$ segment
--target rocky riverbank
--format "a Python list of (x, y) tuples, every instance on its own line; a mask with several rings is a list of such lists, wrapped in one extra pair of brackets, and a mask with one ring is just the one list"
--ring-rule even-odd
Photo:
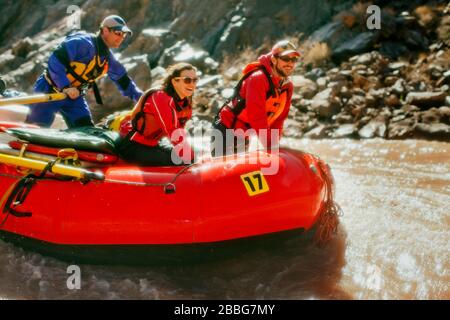
[[(367, 5), (356, 4), (351, 10), (342, 12), (335, 16), (332, 22), (325, 25), (304, 40), (291, 38), (302, 45), (305, 62), (297, 67), (296, 73), (292, 78), (295, 89), (290, 117), (286, 122), (284, 134), (291, 137), (305, 137), (314, 139), (329, 138), (350, 138), (365, 139), (377, 137), (388, 139), (423, 138), (450, 141), (450, 21), (449, 8), (442, 5), (412, 7), (410, 11), (395, 10), (391, 6), (382, 10), (382, 23), (386, 21), (387, 26), (373, 32), (365, 31), (360, 21), (361, 12), (366, 12)], [(222, 67), (224, 77), (213, 81), (221, 87), (229, 87), (223, 91), (211, 88), (200, 93), (199, 104), (205, 114), (212, 116), (230, 94), (232, 86), (239, 76), (237, 64)], [(247, 52), (250, 61), (258, 56), (253, 52)]]
[[(214, 3), (202, 0), (168, 1), (133, 0), (126, 5), (117, 0), (103, 1), (75, 1), (82, 10), (81, 28), (94, 32), (104, 15), (119, 14), (126, 17), (135, 34), (116, 54), (142, 89), (158, 84), (164, 73), (164, 68), (175, 61), (188, 61), (196, 65), (201, 72), (201, 81), (195, 97), (196, 115), (203, 121), (210, 121), (220, 107), (231, 94), (245, 64), (257, 58), (259, 54), (267, 52), (275, 40), (286, 37), (299, 44), (304, 54), (304, 61), (299, 65), (293, 78), (295, 89), (290, 117), (285, 124), (285, 135), (293, 137), (324, 138), (364, 138), (382, 137), (388, 139), (423, 138), (450, 141), (450, 12), (446, 1), (334, 1), (330, 0), (273, 2), (263, 0), (245, 1), (231, 0)], [(49, 55), (68, 32), (69, 18), (64, 10), (74, 1), (57, 1), (51, 7), (45, 0), (33, 1), (9, 2), (1, 8), (0, 74), (10, 87), (20, 92), (30, 93), (35, 80), (44, 69)], [(121, 97), (110, 80), (102, 79), (99, 84), (104, 98), (104, 106), (95, 105), (92, 93), (87, 96), (96, 120), (108, 114), (132, 107), (130, 99)], [(381, 7), (381, 29), (367, 29), (367, 8), (371, 3)], [(25, 11), (34, 13), (24, 17)]]

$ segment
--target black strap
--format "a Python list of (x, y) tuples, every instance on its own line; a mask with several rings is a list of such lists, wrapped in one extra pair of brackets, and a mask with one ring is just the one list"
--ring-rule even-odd
[(23, 212), (13, 209), (18, 205), (22, 204), (28, 195), (32, 187), (36, 182), (32, 175), (28, 175), (21, 179), (15, 186), (8, 197), (6, 201), (4, 206), (3, 213), (8, 213), (16, 217), (31, 217), (31, 212)]
[[(246, 102), (245, 98), (241, 97), (239, 92), (240, 92), (243, 82), (251, 75), (255, 72), (261, 70), (265, 75), (268, 80), (269, 84), (269, 89), (266, 95), (266, 99), (276, 94), (276, 90), (271, 76), (267, 70), (264, 66), (260, 66), (250, 71), (243, 76), (235, 87), (234, 89), (234, 93), (232, 97), (224, 106), (231, 105), (230, 109), (235, 116), (231, 125), (231, 129), (235, 127), (238, 117), (242, 112), (246, 106)], [(229, 103), (233, 101), (236, 101), (235, 106)]]
[(276, 91), (275, 84), (273, 82), (272, 77), (269, 73), (266, 68), (262, 68), (263, 73), (265, 74), (269, 82), (269, 90), (266, 95), (267, 98), (275, 95)]
[(102, 105), (103, 105), (102, 97), (101, 96), (100, 91), (95, 81), (92, 85), (92, 86), (94, 93), (94, 94), (97, 104)]
[[(144, 113), (145, 99), (146, 101), (147, 97), (145, 97), (140, 106), (140, 108), (139, 110), (132, 119), (131, 122), (133, 130), (132, 130), (134, 135), (134, 132), (139, 132), (137, 133), (143, 134), (146, 125), (145, 120), (145, 111)], [(139, 129), (138, 124), (138, 123), (141, 118), (143, 119), (142, 124), (142, 125)]]
[(131, 81), (130, 77), (125, 73), (117, 82), (124, 91), (128, 88)]
[(70, 61), (66, 47), (66, 45), (63, 41), (57, 48), (54, 52), (55, 56), (66, 69), (66, 71), (74, 77), (77, 81), (81, 83), (81, 84), (86, 83), (86, 80), (85, 80), (75, 72), (74, 68), (70, 65)]
[(29, 174), (24, 177), (20, 179), (11, 192), (6, 201), (3, 209), (3, 213), (10, 214), (19, 218), (32, 216), (32, 212), (26, 212), (16, 211), (15, 207), (22, 204), (26, 199), (31, 189), (36, 183), (38, 179), (43, 179), (47, 172), (50, 171), (55, 164), (57, 160), (53, 160), (48, 163), (39, 176), (33, 174)]
[[(139, 110), (131, 120), (132, 128), (133, 128), (132, 133), (133, 135), (136, 131), (142, 135), (144, 133), (146, 124), (145, 121), (145, 113), (144, 111), (145, 103), (150, 96), (155, 92), (161, 89), (157, 88), (152, 88), (147, 91), (144, 94), (141, 98), (138, 103), (142, 102), (139, 106)], [(138, 128), (138, 122), (141, 118), (143, 119), (141, 128)]]
[[(107, 49), (103, 48), (104, 46), (101, 47), (99, 43), (99, 39), (100, 35), (96, 36), (98, 37), (91, 36), (92, 42), (94, 43), (95, 51), (94, 57), (95, 61), (95, 65), (94, 69), (96, 69), (99, 67), (97, 57), (98, 56), (100, 55), (101, 49), (104, 49), (103, 52), (105, 55), (106, 62), (108, 65), (109, 61), (109, 52)], [(94, 79), (92, 86), (97, 104), (102, 105), (103, 105), (103, 102), (101, 96), (100, 91)]]
[(269, 84), (269, 90), (266, 94), (266, 98), (275, 95), (275, 86), (273, 82), (272, 78), (270, 74), (264, 66), (260, 66), (252, 70), (247, 73), (242, 77), (241, 78), (238, 83), (235, 87), (234, 89), (234, 93), (231, 99), (231, 101), (232, 101), (237, 98), (242, 98), (245, 102), (244, 98), (240, 97), (239, 93), (243, 83), (247, 78), (255, 72), (261, 70), (265, 75), (268, 80)]

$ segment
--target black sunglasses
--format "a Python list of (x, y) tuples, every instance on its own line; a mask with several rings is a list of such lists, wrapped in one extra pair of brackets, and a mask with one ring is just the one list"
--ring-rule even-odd
[(116, 30), (112, 28), (108, 28), (110, 32), (112, 32), (117, 36), (125, 38), (127, 37), (127, 33), (119, 30)]
[(290, 58), (287, 56), (278, 56), (278, 58), (284, 62), (290, 62), (297, 63), (299, 59), (297, 58), (299, 57), (294, 57)]
[(173, 79), (183, 79), (183, 81), (185, 84), (189, 84), (193, 83), (195, 84), (197, 83), (199, 79), (198, 78), (184, 77), (176, 77)]

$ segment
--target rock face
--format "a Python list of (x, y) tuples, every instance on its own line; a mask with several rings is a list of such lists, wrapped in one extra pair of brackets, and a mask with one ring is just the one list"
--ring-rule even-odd
[[(294, 137), (323, 138), (340, 138), (345, 137), (366, 139), (378, 137), (387, 139), (426, 138), (450, 141), (449, 127), (450, 87), (450, 22), (446, 0), (437, 0), (425, 5), (428, 10), (415, 10), (422, 1), (375, 1), (381, 8), (381, 29), (369, 30), (366, 25), (368, 2), (341, 0), (270, 1), (264, 0), (228, 0), (222, 1), (190, 0), (131, 0), (126, 2), (116, 0), (24, 1), (5, 1), (0, 9), (0, 75), (11, 89), (31, 93), (36, 79), (45, 68), (49, 56), (70, 30), (68, 7), (74, 4), (82, 9), (81, 28), (94, 33), (104, 16), (117, 13), (125, 18), (134, 33), (115, 54), (141, 89), (145, 90), (160, 81), (168, 65), (181, 61), (188, 61), (198, 67), (200, 78), (194, 98), (195, 112), (201, 120), (211, 120), (231, 94), (244, 66), (269, 50), (273, 42), (282, 38), (288, 38), (300, 44), (305, 63), (299, 64), (293, 76), (294, 92), (285, 134)], [(98, 82), (105, 105), (97, 106), (91, 93), (87, 95), (95, 121), (112, 112), (133, 107), (133, 101), (123, 97), (108, 78)], [(318, 48), (316, 60), (306, 61), (308, 54), (314, 55), (314, 50), (309, 48)], [(430, 18), (419, 12), (432, 12)], [(308, 47), (307, 43), (318, 43), (318, 46)]]
[[(281, 2), (261, 0), (246, 1), (232, 0), (210, 2), (203, 0), (154, 0), (131, 0), (126, 2), (117, 0), (102, 1), (98, 0), (62, 0), (49, 2), (45, 0), (25, 1), (6, 1), (0, 8), (0, 71), (10, 87), (20, 91), (31, 92), (35, 80), (44, 69), (50, 53), (71, 29), (70, 16), (67, 12), (70, 6), (78, 6), (82, 11), (80, 22), (81, 28), (90, 32), (96, 32), (102, 19), (109, 14), (118, 14), (126, 19), (134, 34), (118, 51), (121, 61), (127, 63), (126, 58), (145, 55), (146, 62), (139, 58), (139, 68), (130, 71), (131, 76), (138, 72), (140, 79), (137, 83), (144, 89), (151, 85), (151, 74), (148, 70), (160, 66), (164, 68), (177, 61), (188, 61), (196, 65), (203, 74), (215, 74), (218, 70), (219, 60), (228, 55), (236, 54), (245, 48), (258, 48), (268, 40), (274, 40), (293, 31), (309, 33), (331, 18), (336, 4), (342, 3), (346, 0), (308, 0), (301, 3), (292, 0)], [(104, 99), (109, 108), (92, 106), (93, 113), (96, 117), (103, 115), (103, 110), (124, 108), (130, 105), (113, 87), (107, 79), (99, 84), (108, 95)], [(50, 48), (45, 45), (57, 39)], [(93, 98), (88, 94), (88, 100), (92, 102)]]
[[(383, 1), (373, 3), (382, 7), (380, 18), (380, 29), (375, 28), (371, 29), (367, 28), (367, 22), (369, 18), (367, 11), (368, 3), (360, 3), (347, 10), (343, 11), (335, 17), (334, 21), (323, 26), (311, 35), (311, 40), (321, 42), (327, 43), (333, 52), (333, 58), (339, 62), (352, 56), (378, 48), (384, 55), (394, 59), (399, 56), (409, 53), (416, 50), (426, 50), (429, 44), (428, 38), (419, 18), (410, 14), (408, 10), (408, 3), (401, 1), (397, 1), (402, 9), (406, 9), (401, 14), (396, 16), (393, 12), (392, 7), (387, 8), (383, 8)], [(414, 5), (414, 2), (410, 2), (409, 5)], [(444, 38), (446, 32), (442, 32)]]
[[(95, 31), (104, 16), (111, 14), (119, 14), (125, 18), (135, 33), (132, 42), (149, 29), (156, 29), (168, 31), (154, 36), (162, 38), (166, 48), (183, 39), (204, 50), (215, 59), (220, 58), (226, 53), (235, 53), (246, 47), (258, 48), (265, 40), (279, 39), (280, 35), (292, 33), (292, 31), (310, 33), (331, 18), (335, 11), (334, 6), (347, 2), (343, 0), (308, 0), (300, 2), (291, 0), (280, 3), (266, 0), (250, 1), (229, 0), (209, 2), (204, 0), (157, 0), (153, 1), (143, 0), (131, 0), (126, 3), (116, 0), (101, 1), (97, 0), (87, 1), (79, 0), (71, 1), (61, 0), (51, 4), (46, 0), (26, 1), (8, 1), (1, 6), (0, 27), (1, 32), (0, 49), (28, 36), (33, 37), (43, 30), (47, 31), (58, 24), (61, 29), (65, 29), (69, 15), (67, 11), (70, 5), (79, 6), (83, 11), (81, 19), (81, 28), (90, 31)], [(172, 37), (172, 43), (167, 39)]]
[(159, 61), (159, 66), (167, 66), (179, 62), (188, 62), (196, 66), (200, 70), (208, 74), (216, 72), (218, 68), (219, 64), (211, 58), (207, 52), (203, 50), (198, 50), (194, 49), (191, 45), (184, 40), (178, 42), (171, 47), (165, 50)]
[(336, 59), (341, 60), (347, 57), (350, 57), (356, 54), (364, 53), (372, 48), (376, 38), (378, 34), (371, 32), (365, 32), (359, 34), (353, 38), (345, 42), (338, 47), (333, 51), (333, 54)]
[[(356, 137), (365, 139), (378, 137), (391, 139), (420, 138), (435, 139), (449, 141), (450, 135), (448, 131), (449, 119), (449, 110), (447, 104), (449, 89), (447, 85), (442, 85), (446, 80), (445, 72), (450, 66), (450, 49), (441, 50), (432, 49), (425, 61), (420, 59), (412, 63), (405, 61), (392, 61), (375, 51), (354, 56), (340, 64), (339, 68), (332, 68), (319, 72), (315, 69), (305, 75), (315, 80), (320, 91), (309, 101), (305, 95), (310, 94), (299, 86), (298, 92), (299, 96), (293, 103), (304, 116), (295, 116), (306, 138), (324, 138)], [(443, 70), (433, 75), (436, 70)]]

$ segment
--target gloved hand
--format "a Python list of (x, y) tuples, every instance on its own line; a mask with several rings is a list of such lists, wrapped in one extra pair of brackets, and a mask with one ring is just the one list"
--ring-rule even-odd
[(77, 88), (73, 87), (71, 87), (63, 89), (63, 93), (65, 93), (69, 98), (73, 100), (79, 97), (80, 96), (80, 92)]

